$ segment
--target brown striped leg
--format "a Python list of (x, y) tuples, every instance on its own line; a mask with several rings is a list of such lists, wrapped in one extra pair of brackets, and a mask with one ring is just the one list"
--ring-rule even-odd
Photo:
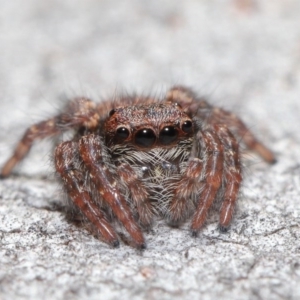
[(117, 185), (117, 181), (108, 168), (107, 160), (106, 162), (104, 158), (108, 156), (105, 152), (105, 146), (100, 137), (92, 134), (91, 135), (83, 136), (79, 142), (79, 149), (80, 155), (90, 174), (91, 179), (95, 184), (104, 201), (106, 201), (109, 205), (119, 221), (121, 222), (135, 242), (138, 247), (142, 249), (145, 248), (145, 241), (141, 230), (136, 222), (124, 197), (121, 193)]
[(180, 225), (188, 216), (193, 206), (192, 198), (192, 194), (199, 194), (199, 189), (200, 191), (202, 185), (201, 181), (201, 175), (203, 171), (203, 163), (199, 158), (195, 158), (190, 161), (188, 166), (186, 170), (179, 181), (174, 183), (175, 187), (174, 191), (174, 195), (170, 202), (168, 213), (168, 223), (172, 226), (176, 227)]
[(232, 134), (225, 126), (221, 126), (218, 132), (221, 141), (224, 146), (224, 176), (225, 188), (224, 197), (220, 213), (219, 226), (222, 231), (226, 231), (231, 221), (239, 191), (240, 185), (242, 180), (240, 159), (239, 158), (239, 146), (236, 140)]
[(38, 139), (41, 139), (55, 135), (59, 133), (59, 129), (57, 127), (57, 119), (55, 116), (54, 118), (44, 121), (38, 123), (28, 128), (22, 138), (17, 145), (13, 154), (7, 161), (3, 167), (1, 171), (1, 177), (7, 177), (11, 172), (14, 167), (26, 156), (30, 149), (34, 141)]
[(266, 162), (275, 164), (276, 160), (273, 153), (259, 141), (256, 138), (253, 134), (239, 118), (235, 114), (231, 113), (219, 108), (215, 108), (211, 111), (211, 115), (208, 121), (213, 124), (223, 124), (227, 126), (230, 130), (238, 135), (249, 149), (254, 151), (263, 158)]
[(214, 108), (203, 99), (198, 97), (191, 89), (184, 87), (180, 86), (176, 86), (169, 90), (166, 101), (176, 102), (181, 105), (185, 112), (192, 115), (204, 120), (212, 125), (219, 124), (225, 125), (238, 135), (249, 149), (254, 151), (263, 158), (266, 162), (271, 163), (277, 162), (273, 153), (259, 141), (256, 138), (253, 134), (238, 117), (234, 114), (220, 108)]
[(149, 200), (149, 195), (142, 181), (138, 177), (136, 173), (133, 168), (126, 164), (122, 164), (117, 168), (117, 172), (121, 180), (128, 187), (130, 192), (130, 196), (135, 206), (138, 213), (138, 222), (142, 227), (146, 228), (150, 227), (153, 220), (153, 209), (150, 201)]
[(99, 119), (98, 113), (94, 109), (94, 103), (88, 99), (82, 98), (77, 98), (70, 102), (63, 113), (50, 119), (35, 124), (28, 128), (22, 138), (17, 145), (13, 154), (8, 160), (3, 167), (0, 174), (1, 177), (7, 177), (11, 173), (13, 169), (27, 154), (36, 140), (39, 140), (56, 135), (62, 132), (75, 127), (83, 126), (90, 128), (96, 127)]
[(55, 153), (55, 166), (58, 173), (61, 177), (68, 195), (74, 203), (87, 218), (98, 230), (105, 242), (115, 247), (119, 246), (119, 242), (115, 231), (111, 225), (107, 220), (104, 213), (101, 210), (92, 200), (89, 192), (85, 184), (84, 175), (80, 169), (80, 164), (78, 150), (78, 144), (74, 142), (64, 142), (57, 147)]
[(211, 108), (211, 104), (210, 106), (203, 98), (199, 98), (192, 90), (186, 87), (182, 86), (174, 86), (169, 90), (167, 94), (166, 101), (172, 102), (174, 103), (178, 103), (186, 113), (194, 115), (196, 114), (198, 110), (202, 110), (206, 111)]
[(222, 183), (224, 158), (223, 153), (223, 147), (221, 142), (217, 134), (217, 127), (215, 127), (215, 131), (209, 131), (199, 132), (197, 135), (197, 139), (203, 143), (206, 159), (204, 183), (204, 187), (200, 197), (198, 205), (195, 213), (192, 219), (191, 228), (192, 234), (196, 236), (198, 231), (203, 225), (206, 219), (208, 210), (211, 206)]

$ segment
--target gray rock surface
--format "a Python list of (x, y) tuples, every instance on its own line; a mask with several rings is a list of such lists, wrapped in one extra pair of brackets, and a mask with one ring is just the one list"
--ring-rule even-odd
[(51, 143), (43, 142), (34, 148), (28, 157), (10, 178), (0, 181), (0, 299), (241, 299), (300, 299), (300, 244), (299, 240), (300, 188), (300, 2), (296, 0), (253, 1), (249, 0), (214, 1), (178, 0), (148, 1), (88, 0), (42, 1), (2, 0), (0, 14), (0, 166), (6, 160), (27, 126), (52, 115), (60, 108), (66, 97), (85, 95), (99, 101), (119, 91), (151, 92), (158, 94), (165, 91), (170, 85), (179, 83), (191, 86), (200, 93), (210, 98), (212, 103), (233, 111), (242, 117), (254, 133), (274, 150), (279, 162), (270, 167), (252, 154), (245, 161), (245, 179), (235, 217), (229, 232), (223, 235), (216, 229), (218, 216), (214, 213), (196, 239), (190, 237), (187, 224), (179, 229), (172, 229), (159, 221), (146, 236), (148, 249), (141, 253), (123, 243), (119, 249), (112, 249), (92, 235), (84, 224), (78, 226), (68, 221), (61, 209), (63, 198), (54, 180), (51, 158)]

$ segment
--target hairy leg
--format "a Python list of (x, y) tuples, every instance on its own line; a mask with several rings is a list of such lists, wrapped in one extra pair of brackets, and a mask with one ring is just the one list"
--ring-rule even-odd
[(26, 130), (23, 136), (17, 145), (13, 154), (7, 161), (3, 167), (0, 174), (1, 177), (7, 177), (11, 173), (13, 169), (27, 154), (36, 140), (40, 140), (49, 137), (57, 135), (64, 131), (74, 128), (78, 128), (82, 126), (92, 129), (97, 125), (99, 117), (97, 113), (94, 109), (95, 106), (93, 102), (84, 98), (76, 98), (68, 104), (63, 113), (49, 119), (33, 125)]
[(128, 205), (118, 186), (118, 182), (116, 178), (109, 169), (108, 161), (108, 155), (105, 150), (106, 148), (100, 137), (92, 134), (81, 137), (79, 144), (79, 149), (80, 155), (85, 165), (89, 172), (91, 179), (94, 183), (103, 199), (111, 208), (117, 219), (121, 222), (135, 242), (138, 248), (145, 249), (145, 241), (141, 230), (136, 222)]
[(166, 101), (169, 102), (178, 103), (187, 114), (192, 115), (196, 115), (197, 111), (200, 110), (207, 111), (207, 112), (211, 110), (212, 106), (205, 101), (202, 97), (198, 97), (193, 91), (192, 89), (182, 86), (174, 86), (167, 92)]
[(176, 102), (181, 105), (185, 112), (193, 117), (195, 116), (201, 120), (203, 120), (208, 124), (212, 126), (215, 125), (226, 125), (230, 130), (238, 135), (249, 149), (254, 151), (263, 158), (266, 162), (270, 163), (274, 163), (276, 161), (274, 156), (272, 152), (259, 141), (258, 141), (254, 135), (238, 117), (234, 114), (220, 108), (214, 107), (208, 104), (204, 99), (200, 98), (190, 89), (185, 87), (179, 86), (175, 86), (168, 92), (167, 97), (167, 101)]
[(266, 162), (271, 163), (275, 163), (275, 158), (272, 152), (267, 148), (259, 141), (258, 141), (254, 135), (238, 117), (234, 114), (222, 109), (218, 108), (213, 108), (210, 115), (208, 122), (211, 124), (223, 124), (227, 126), (232, 132), (236, 133), (237, 136), (239, 136), (246, 146), (251, 150), (255, 152), (263, 158)]
[(219, 128), (215, 126), (214, 131), (209, 130), (197, 133), (197, 139), (202, 145), (202, 149), (205, 151), (206, 161), (204, 168), (205, 176), (204, 174), (203, 184), (204, 184), (196, 210), (192, 219), (191, 228), (193, 235), (197, 235), (197, 233), (204, 223), (206, 219), (208, 211), (216, 197), (217, 193), (221, 186), (223, 175), (224, 153), (223, 146), (218, 136), (218, 132)]
[(72, 142), (64, 142), (57, 147), (55, 153), (55, 167), (62, 180), (67, 193), (73, 202), (93, 225), (96, 227), (104, 240), (106, 242), (116, 248), (119, 244), (117, 235), (111, 224), (108, 221), (104, 213), (94, 202), (91, 198), (91, 195), (85, 182), (85, 175), (80, 165), (81, 164), (78, 151), (78, 143)]
[(229, 130), (224, 126), (220, 126), (218, 133), (221, 141), (224, 146), (224, 177), (223, 177), (225, 188), (224, 193), (223, 200), (220, 212), (219, 226), (222, 231), (226, 230), (230, 224), (233, 214), (235, 206), (235, 203), (237, 199), (242, 178), (241, 169), (241, 165), (239, 157), (239, 148), (238, 144), (236, 140)]

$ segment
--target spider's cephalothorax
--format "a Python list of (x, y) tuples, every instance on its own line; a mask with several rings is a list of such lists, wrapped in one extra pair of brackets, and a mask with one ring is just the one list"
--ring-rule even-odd
[(63, 142), (55, 148), (55, 165), (57, 172), (70, 199), (90, 222), (95, 226), (105, 241), (114, 246), (119, 245), (118, 236), (113, 225), (114, 220), (119, 221), (127, 230), (138, 248), (146, 247), (142, 231), (150, 227), (157, 215), (166, 219), (169, 224), (177, 226), (191, 217), (191, 231), (195, 236), (204, 223), (209, 209), (218, 195), (222, 195), (219, 224), (222, 230), (227, 229), (231, 221), (242, 178), (239, 147), (233, 133), (239, 136), (247, 147), (255, 151), (268, 162), (274, 162), (274, 155), (262, 145), (236, 116), (219, 108), (214, 108), (187, 88), (178, 86), (172, 88), (163, 99), (147, 97), (128, 96), (96, 104), (85, 98), (74, 99), (66, 108), (64, 112), (51, 119), (39, 123), (30, 127), (17, 146), (14, 153), (4, 166), (1, 173), (2, 177), (8, 176), (14, 167), (28, 152), (35, 140), (59, 134), (70, 129), (76, 130), (73, 140)]

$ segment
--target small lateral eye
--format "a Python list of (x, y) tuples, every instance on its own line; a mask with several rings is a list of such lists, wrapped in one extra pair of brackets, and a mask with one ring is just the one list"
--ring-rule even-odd
[(113, 109), (109, 112), (109, 116), (111, 117), (116, 111), (117, 110)]
[(152, 146), (155, 142), (156, 140), (156, 136), (153, 130), (148, 128), (146, 128), (138, 131), (135, 136), (135, 143), (140, 146), (144, 147), (148, 147)]
[(167, 145), (173, 142), (177, 139), (178, 135), (178, 130), (173, 126), (166, 126), (160, 131), (159, 140), (161, 144), (166, 145)]
[(191, 133), (193, 129), (192, 122), (193, 121), (187, 120), (183, 122), (181, 127), (184, 132), (187, 133)]
[(129, 130), (127, 128), (123, 127), (119, 127), (116, 132), (116, 136), (121, 139), (125, 140), (129, 135)]

